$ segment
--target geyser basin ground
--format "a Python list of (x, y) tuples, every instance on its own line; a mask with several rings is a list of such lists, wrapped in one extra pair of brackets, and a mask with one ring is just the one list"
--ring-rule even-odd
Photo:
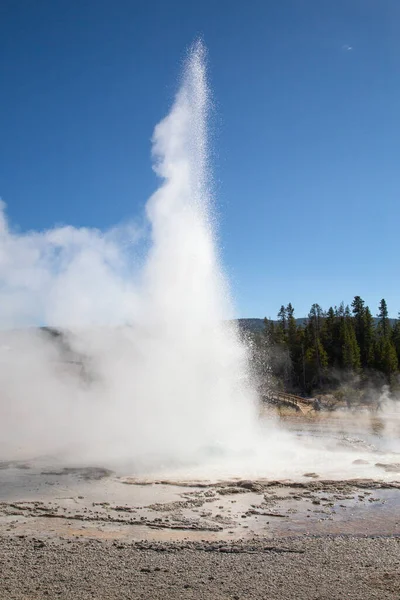
[(52, 597), (63, 600), (165, 598), (172, 600), (186, 598), (214, 600), (219, 599), (309, 600), (376, 599), (398, 600), (400, 592), (400, 483), (364, 481), (322, 481), (317, 478), (307, 478), (301, 483), (242, 480), (215, 482), (165, 482), (141, 483), (130, 478), (119, 478), (102, 468), (40, 469), (17, 463), (4, 466), (0, 472), (0, 597), (21, 600)]
[[(36, 598), (131, 600), (144, 598), (176, 600), (184, 598), (203, 599), (311, 600), (376, 599), (398, 600), (400, 593), (400, 485), (397, 422), (392, 420), (389, 427), (378, 418), (358, 414), (352, 418), (344, 415), (320, 416), (313, 419), (295, 417), (284, 420), (284, 428), (296, 436), (332, 448), (327, 456), (334, 457), (334, 448), (345, 447), (347, 462), (346, 478), (325, 481), (324, 471), (304, 473), (291, 481), (225, 477), (218, 481), (191, 481), (189, 470), (179, 469), (183, 481), (151, 478), (140, 479), (129, 471), (114, 472), (100, 466), (70, 466), (50, 458), (0, 463), (0, 597), (21, 600)], [(360, 471), (370, 468), (378, 480), (360, 478)]]
[[(239, 479), (219, 482), (161, 481), (146, 483), (130, 478), (121, 480), (99, 469), (75, 469), (42, 473), (34, 472), (29, 476), (19, 476), (14, 489), (10, 490), (10, 478), (15, 476), (11, 468), (9, 473), (1, 476), (0, 534), (12, 537), (23, 535), (45, 538), (68, 538), (81, 537), (86, 539), (175, 541), (180, 540), (202, 541), (261, 539), (306, 534), (351, 534), (400, 535), (400, 484), (393, 482), (375, 482), (371, 480), (328, 481), (313, 479), (303, 483)], [(94, 481), (90, 478), (101, 476), (101, 481)]]
[[(215, 241), (207, 139), (208, 92), (202, 43), (197, 43), (189, 54), (181, 86), (169, 115), (156, 128), (153, 139), (154, 168), (163, 181), (145, 207), (152, 239), (140, 273), (131, 259), (135, 227), (118, 227), (106, 232), (65, 226), (42, 232), (18, 233), (18, 228), (9, 227), (0, 204), (0, 248), (6, 258), (2, 263), (2, 323), (6, 328), (23, 327), (0, 339), (0, 598), (17, 600), (48, 597), (68, 600), (157, 598), (264, 598), (399, 598), (398, 514), (398, 448), (390, 434), (391, 419), (383, 419), (384, 444), (371, 444), (370, 435), (343, 436), (343, 431), (322, 431), (322, 424), (281, 428), (272, 418), (262, 428), (257, 418), (257, 396), (248, 353), (233, 325), (227, 326), (233, 312)], [(314, 539), (309, 534), (372, 534), (391, 535), (378, 540), (370, 538)], [(49, 323), (64, 331), (48, 330), (50, 338), (26, 324)], [(138, 481), (138, 473), (147, 475), (147, 481)]]
[[(223, 473), (223, 462), (215, 463), (207, 478), (205, 466), (194, 469), (180, 468), (155, 475), (139, 476), (131, 471), (113, 470), (100, 466), (73, 466), (48, 458), (0, 462), (0, 530), (3, 535), (31, 535), (136, 540), (234, 540), (306, 534), (354, 533), (359, 534), (400, 534), (400, 455), (396, 450), (397, 439), (377, 425), (379, 418), (369, 416), (321, 415), (312, 419), (297, 417), (285, 419), (282, 430), (291, 429), (301, 439), (315, 440), (321, 447), (330, 447), (330, 451), (321, 452), (328, 463), (335, 460), (335, 448), (345, 456), (348, 464), (342, 478), (338, 472), (333, 479), (326, 479), (332, 468), (321, 459), (317, 471), (304, 461), (301, 477), (266, 477), (270, 457), (265, 457), (264, 476), (246, 477), (243, 464), (239, 466), (239, 474)], [(248, 462), (248, 474), (253, 466)]]

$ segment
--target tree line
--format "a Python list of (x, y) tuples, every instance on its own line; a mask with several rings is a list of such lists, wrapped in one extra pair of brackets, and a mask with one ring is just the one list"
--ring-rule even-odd
[(295, 319), (293, 306), (290, 302), (286, 307), (282, 305), (275, 321), (265, 318), (264, 323), (264, 332), (257, 337), (255, 345), (259, 354), (263, 347), (269, 356), (263, 362), (269, 373), (281, 387), (291, 391), (309, 394), (313, 391), (333, 388), (343, 383), (343, 379), (357, 381), (359, 386), (386, 383), (393, 389), (399, 384), (400, 344), (400, 317), (392, 324), (385, 299), (381, 300), (376, 318), (360, 296), (355, 296), (351, 306), (341, 304), (324, 311), (319, 304), (313, 304), (307, 318), (303, 324), (298, 324)]

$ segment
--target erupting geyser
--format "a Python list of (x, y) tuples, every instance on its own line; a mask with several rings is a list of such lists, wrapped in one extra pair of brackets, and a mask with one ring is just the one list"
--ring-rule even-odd
[[(207, 477), (240, 475), (244, 476), (297, 477), (311, 471), (331, 477), (381, 475), (373, 457), (357, 444), (349, 449), (340, 438), (323, 440), (287, 433), (274, 423), (262, 435), (256, 416), (256, 395), (250, 378), (247, 351), (233, 322), (227, 283), (220, 267), (213, 228), (207, 132), (209, 104), (203, 45), (198, 41), (188, 55), (180, 88), (169, 115), (157, 125), (153, 138), (154, 167), (162, 182), (145, 207), (152, 237), (144, 265), (138, 270), (132, 243), (139, 237), (133, 224), (105, 231), (65, 226), (46, 231), (19, 234), (10, 229), (0, 205), (0, 409), (0, 460), (47, 456), (50, 461), (111, 466), (127, 473), (157, 473)], [(44, 331), (36, 326), (43, 323), (55, 329)], [(397, 461), (396, 454), (388, 453), (387, 461)]]
[[(239, 341), (236, 328), (228, 322), (231, 312), (227, 285), (219, 265), (210, 213), (210, 181), (207, 132), (209, 101), (203, 45), (197, 41), (187, 57), (182, 83), (169, 115), (157, 125), (153, 138), (154, 169), (163, 181), (154, 195), (148, 201), (146, 211), (151, 227), (151, 247), (141, 274), (134, 273), (125, 244), (133, 229), (121, 227), (105, 233), (93, 230), (64, 227), (38, 233), (16, 234), (10, 231), (4, 218), (0, 236), (0, 274), (5, 282), (0, 294), (3, 327), (9, 328), (44, 323), (62, 329), (64, 342), (33, 329), (3, 334), (0, 374), (0, 449), (3, 455), (50, 453), (76, 460), (128, 461), (142, 469), (184, 462), (195, 463), (212, 454), (240, 448), (240, 442), (252, 435), (254, 422), (254, 394), (249, 380), (246, 351)], [(71, 350), (68, 360), (65, 355), (65, 342)]]

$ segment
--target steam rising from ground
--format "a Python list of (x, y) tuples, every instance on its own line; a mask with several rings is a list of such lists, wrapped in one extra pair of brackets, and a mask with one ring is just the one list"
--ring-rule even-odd
[[(195, 44), (188, 58), (181, 86), (169, 115), (157, 125), (153, 138), (154, 168), (163, 181), (145, 208), (151, 228), (151, 247), (144, 268), (138, 274), (132, 255), (132, 244), (139, 233), (131, 225), (106, 232), (62, 226), (46, 232), (15, 233), (8, 227), (3, 208), (0, 235), (1, 325), (9, 329), (24, 326), (25, 330), (2, 333), (0, 382), (1, 390), (0, 440), (4, 451), (24, 450), (39, 453), (63, 453), (88, 459), (125, 459), (141, 466), (195, 459), (214, 448), (238, 447), (237, 437), (251, 433), (254, 395), (248, 382), (246, 352), (238, 341), (234, 327), (222, 324), (232, 314), (226, 284), (218, 264), (210, 215), (210, 196), (207, 157), (207, 117), (209, 102), (202, 43)], [(63, 340), (25, 326), (41, 323), (63, 328)], [(64, 341), (72, 351), (65, 354)]]
[[(235, 326), (226, 324), (232, 313), (226, 282), (219, 266), (212, 223), (207, 140), (208, 93), (202, 43), (195, 44), (188, 57), (181, 86), (169, 115), (157, 125), (153, 138), (154, 167), (163, 182), (147, 204), (146, 211), (151, 231), (151, 246), (144, 265), (139, 269), (133, 250), (140, 233), (132, 224), (103, 232), (88, 228), (60, 227), (44, 232), (15, 233), (8, 225), (2, 205), (0, 228), (0, 326), (0, 459), (49, 455), (76, 462), (123, 465), (137, 472), (184, 469), (204, 475), (240, 474), (282, 477), (314, 469), (335, 473), (350, 463), (348, 452), (300, 441), (270, 422), (266, 431), (262, 431), (256, 417), (256, 395), (252, 386), (246, 348), (240, 343)], [(63, 336), (52, 335), (32, 326), (44, 324), (63, 329)]]

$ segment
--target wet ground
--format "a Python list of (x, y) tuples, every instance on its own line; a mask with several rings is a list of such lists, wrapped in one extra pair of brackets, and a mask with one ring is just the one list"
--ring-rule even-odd
[[(354, 534), (359, 535), (400, 535), (400, 454), (398, 450), (398, 420), (382, 423), (376, 416), (360, 415), (355, 418), (345, 415), (317, 416), (312, 419), (284, 417), (284, 427), (297, 436), (334, 441), (338, 446), (351, 450), (349, 456), (350, 468), (345, 479), (327, 479), (322, 471), (309, 471), (294, 479), (253, 478), (249, 479), (228, 477), (211, 480), (176, 477), (143, 479), (97, 466), (70, 467), (48, 458), (0, 462), (0, 536), (39, 535), (49, 537), (176, 541), (268, 539), (296, 535)], [(375, 476), (365, 477), (370, 472)]]
[(119, 478), (108, 472), (102, 472), (101, 480), (98, 469), (78, 469), (60, 474), (31, 473), (27, 479), (32, 487), (23, 485), (24, 493), (7, 494), (4, 477), (0, 497), (0, 535), (16, 536), (27, 535), (40, 535), (46, 537), (70, 537), (134, 540), (231, 540), (269, 538), (297, 535), (350, 533), (355, 534), (400, 535), (400, 483), (359, 480), (341, 482), (319, 480), (312, 477), (307, 483), (235, 480), (218, 482), (159, 482), (146, 483), (130, 478)]
[[(365, 414), (356, 419), (341, 415), (320, 415), (312, 419), (287, 416), (281, 421), (283, 429), (314, 447), (309, 470), (299, 471), (304, 462), (293, 459), (298, 475), (289, 477), (197, 477), (181, 468), (166, 476), (139, 477), (128, 469), (112, 469), (99, 465), (73, 465), (48, 457), (0, 461), (0, 599), (12, 600), (58, 598), (65, 600), (181, 599), (262, 600), (290, 599), (309, 600), (360, 600), (397, 600), (400, 596), (400, 457), (398, 420), (382, 422)], [(345, 476), (340, 478), (340, 465), (345, 466)]]
[[(365, 449), (371, 452), (383, 453), (388, 452), (400, 456), (400, 402), (398, 407), (383, 412), (371, 412), (367, 410), (326, 412), (313, 412), (303, 417), (299, 417), (289, 412), (282, 415), (279, 420), (285, 429), (294, 433), (301, 439), (308, 438), (325, 441), (330, 440), (335, 441), (340, 445), (356, 451)], [(268, 420), (268, 413), (264, 416)]]

